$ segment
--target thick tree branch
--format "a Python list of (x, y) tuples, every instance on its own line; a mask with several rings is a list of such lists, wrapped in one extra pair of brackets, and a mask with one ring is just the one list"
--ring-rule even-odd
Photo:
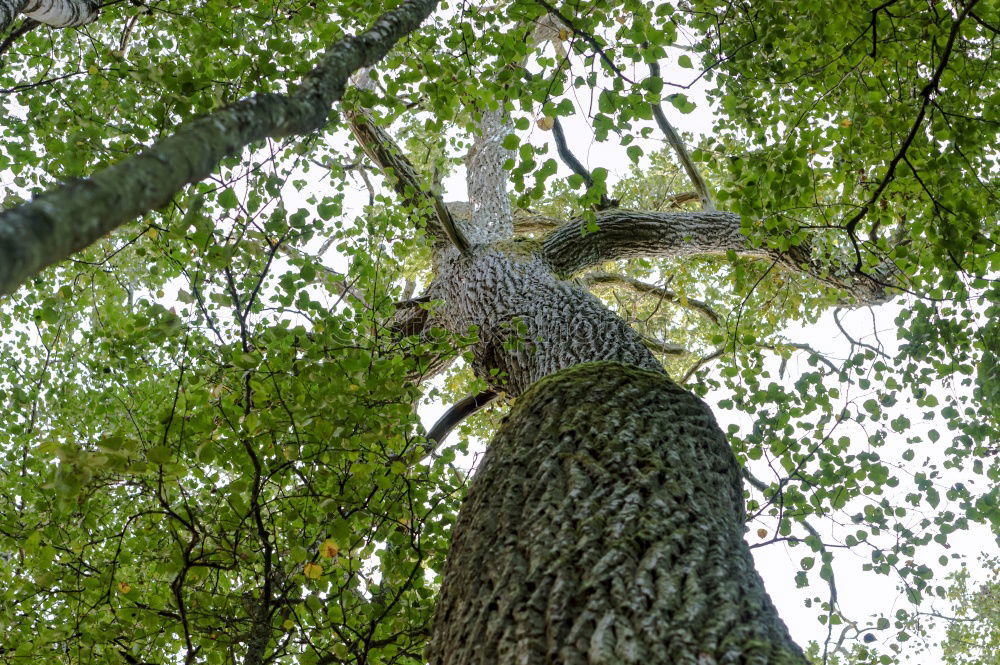
[(19, 285), (45, 267), (68, 257), (126, 222), (167, 203), (186, 185), (206, 178), (226, 156), (235, 154), (251, 143), (267, 138), (310, 133), (324, 126), (331, 105), (342, 97), (350, 75), (361, 67), (372, 65), (385, 55), (399, 39), (417, 28), (436, 6), (436, 0), (408, 0), (376, 21), (371, 29), (357, 36), (345, 38), (328, 50), (294, 93), (288, 95), (260, 94), (184, 124), (172, 135), (159, 141), (143, 153), (95, 173), (92, 177), (64, 184), (27, 203), (0, 214), (0, 295), (11, 293)]
[(774, 258), (776, 253), (765, 248), (751, 248), (740, 228), (740, 216), (724, 212), (683, 212), (669, 213), (609, 210), (596, 214), (596, 229), (591, 228), (585, 219), (573, 220), (559, 227), (543, 240), (543, 254), (556, 273), (565, 277), (608, 261), (631, 258), (658, 256), (673, 257), (706, 254), (723, 254), (730, 250), (745, 254)]
[(59, 28), (80, 26), (94, 21), (98, 18), (100, 4), (99, 0), (0, 0), (0, 34), (6, 30), (19, 13), (23, 13), (30, 19), (49, 26)]
[(583, 219), (571, 220), (544, 237), (542, 254), (557, 275), (567, 277), (609, 261), (645, 257), (679, 257), (701, 255), (721, 255), (732, 251), (742, 256), (772, 260), (787, 270), (806, 273), (821, 281), (846, 291), (854, 304), (869, 305), (886, 302), (892, 297), (887, 291), (895, 282), (894, 265), (889, 261), (882, 262), (877, 279), (853, 269), (844, 260), (813, 256), (808, 246), (795, 246), (786, 251), (765, 247), (754, 247), (742, 232), (739, 215), (725, 212), (641, 212), (616, 209), (596, 213), (595, 227)]
[[(701, 200), (703, 209), (707, 211), (712, 211), (716, 210), (708, 187), (701, 174), (690, 155), (683, 140), (670, 123), (663, 112), (661, 104), (651, 104), (652, 111), (657, 124), (678, 157), (690, 180)], [(649, 64), (650, 74), (656, 78), (660, 77), (659, 63), (653, 62)]]
[(424, 451), (424, 454), (429, 454), (442, 444), (447, 435), (459, 424), (476, 412), (496, 400), (500, 396), (495, 391), (487, 390), (474, 395), (469, 395), (453, 405), (441, 416), (428, 433), (429, 450)]

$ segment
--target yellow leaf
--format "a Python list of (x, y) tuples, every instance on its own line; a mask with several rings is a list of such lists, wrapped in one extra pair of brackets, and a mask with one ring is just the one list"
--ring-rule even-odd
[(131, 589), (130, 585), (124, 581), (120, 581), (117, 586), (119, 592), (123, 594), (128, 594)]
[(286, 619), (283, 623), (282, 625), (283, 629), (287, 631), (291, 630), (294, 626), (294, 622), (290, 619)]
[(544, 131), (550, 131), (553, 127), (555, 122), (553, 117), (547, 116), (543, 116), (538, 118), (536, 122), (537, 126)]
[(763, 528), (761, 528), (757, 530), (757, 536), (762, 539), (764, 538), (768, 535), (768, 531)]
[(158, 229), (151, 226), (147, 228), (147, 234), (151, 239), (155, 239), (158, 237), (159, 233)]
[(339, 548), (336, 542), (328, 539), (320, 546), (320, 555), (325, 558), (334, 558), (339, 552)]
[(306, 578), (315, 580), (320, 578), (322, 574), (322, 566), (315, 563), (309, 562), (304, 565), (304, 569), (303, 571)]
[(840, 126), (844, 128), (848, 128), (852, 126), (853, 125), (853, 121), (849, 118), (845, 118), (840, 122)]
[(569, 38), (570, 34), (569, 30), (565, 28), (561, 28), (558, 35), (560, 41), (565, 41)]

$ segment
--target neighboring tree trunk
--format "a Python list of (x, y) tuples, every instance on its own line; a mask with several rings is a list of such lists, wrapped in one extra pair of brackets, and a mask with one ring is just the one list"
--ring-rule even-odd
[[(151, 210), (165, 205), (187, 184), (205, 179), (226, 156), (234, 154), (253, 142), (266, 138), (310, 133), (324, 126), (332, 104), (340, 99), (352, 73), (381, 59), (399, 39), (413, 31), (434, 9), (438, 0), (407, 0), (378, 19), (368, 31), (336, 42), (319, 60), (294, 91), (288, 95), (259, 94), (183, 124), (174, 133), (154, 143), (146, 151), (101, 170), (86, 179), (70, 182), (37, 196), (34, 200), (0, 213), (0, 296), (13, 292), (23, 282), (46, 267), (95, 242), (105, 234)], [(22, 3), (0, 0), (0, 21), (11, 8), (21, 9)]]
[(83, 25), (94, 21), (98, 18), (100, 4), (99, 0), (0, 0), (0, 33), (6, 30), (20, 12), (39, 23), (53, 27), (71, 27)]
[(430, 660), (433, 665), (498, 664), (653, 664), (805, 663), (764, 590), (743, 537), (743, 503), (739, 466), (707, 406), (662, 375), (611, 362), (580, 364), (538, 382), (520, 397), (487, 451), (455, 529), (441, 593)]

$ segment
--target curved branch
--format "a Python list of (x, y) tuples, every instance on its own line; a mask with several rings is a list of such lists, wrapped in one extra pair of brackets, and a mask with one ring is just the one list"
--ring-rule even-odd
[[(680, 136), (669, 122), (664, 113), (660, 104), (650, 104), (654, 117), (658, 126), (677, 155), (689, 178), (699, 195), (704, 210), (709, 211), (716, 210), (708, 187), (689, 153), (685, 144)], [(660, 78), (660, 69), (658, 63), (652, 61), (649, 65), (650, 72), (653, 77)]]
[(608, 261), (644, 257), (673, 257), (710, 254), (725, 254), (729, 249), (745, 255), (775, 258), (776, 252), (763, 248), (752, 248), (740, 229), (740, 216), (724, 212), (675, 212), (667, 213), (617, 210), (600, 211), (596, 215), (596, 230), (584, 219), (573, 220), (556, 229), (543, 240), (543, 255), (556, 273), (564, 277)]
[(492, 390), (487, 390), (474, 395), (469, 395), (453, 405), (434, 425), (427, 434), (429, 445), (429, 450), (425, 450), (423, 454), (429, 454), (442, 444), (447, 435), (459, 424), (474, 413), (493, 402), (500, 396)]
[(557, 153), (563, 161), (575, 174), (580, 175), (583, 179), (587, 189), (593, 187), (594, 181), (590, 172), (578, 159), (569, 148), (562, 125), (558, 117), (553, 117), (552, 129), (557, 148)]
[[(563, 128), (558, 117), (554, 117), (552, 129), (557, 148), (557, 153), (566, 165), (575, 173), (583, 178), (587, 190), (591, 189), (594, 185), (593, 177), (589, 171), (576, 157), (569, 148)], [(617, 206), (617, 202), (612, 200), (602, 193), (600, 201), (596, 206), (597, 211)]]
[(50, 190), (31, 201), (0, 214), (0, 295), (8, 294), (45, 267), (68, 257), (121, 225), (169, 202), (185, 185), (202, 180), (214, 170), (221, 160), (264, 138), (306, 134), (325, 126), (331, 105), (342, 97), (349, 77), (356, 69), (374, 64), (386, 54), (399, 39), (416, 29), (437, 5), (436, 0), (408, 0), (380, 17), (371, 29), (359, 35), (342, 39), (329, 49), (292, 95), (259, 94), (182, 125), (174, 134), (157, 142), (141, 154), (99, 171), (88, 179), (74, 181)]
[(542, 254), (557, 275), (565, 278), (586, 269), (614, 260), (647, 257), (665, 257), (672, 258), (700, 255), (724, 255), (731, 251), (741, 256), (771, 260), (786, 270), (804, 273), (846, 292), (854, 305), (882, 304), (893, 298), (892, 287), (897, 283), (898, 273), (891, 261), (882, 261), (875, 277), (853, 269), (847, 262), (836, 257), (816, 257), (807, 245), (794, 246), (785, 251), (764, 246), (754, 247), (742, 232), (740, 218), (737, 214), (718, 211), (684, 212), (646, 212), (615, 209), (596, 213), (595, 224), (583, 219), (570, 220), (547, 235), (543, 241)]

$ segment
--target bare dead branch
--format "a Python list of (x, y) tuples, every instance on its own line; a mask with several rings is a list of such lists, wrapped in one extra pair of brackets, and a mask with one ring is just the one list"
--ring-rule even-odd
[(696, 311), (714, 325), (719, 325), (721, 318), (706, 302), (697, 299), (683, 297), (671, 290), (623, 275), (605, 272), (594, 272), (583, 275), (580, 279), (585, 285), (600, 284), (618, 284), (629, 288), (638, 293), (652, 295), (657, 297), (664, 301), (675, 303), (688, 307)]
[[(684, 142), (680, 136), (669, 122), (662, 109), (661, 104), (651, 104), (652, 111), (657, 124), (676, 154), (701, 200), (703, 209), (707, 211), (712, 211), (716, 210), (708, 187), (701, 174), (690, 155)], [(649, 66), (651, 76), (659, 78), (661, 74), (658, 62), (651, 62)]]

